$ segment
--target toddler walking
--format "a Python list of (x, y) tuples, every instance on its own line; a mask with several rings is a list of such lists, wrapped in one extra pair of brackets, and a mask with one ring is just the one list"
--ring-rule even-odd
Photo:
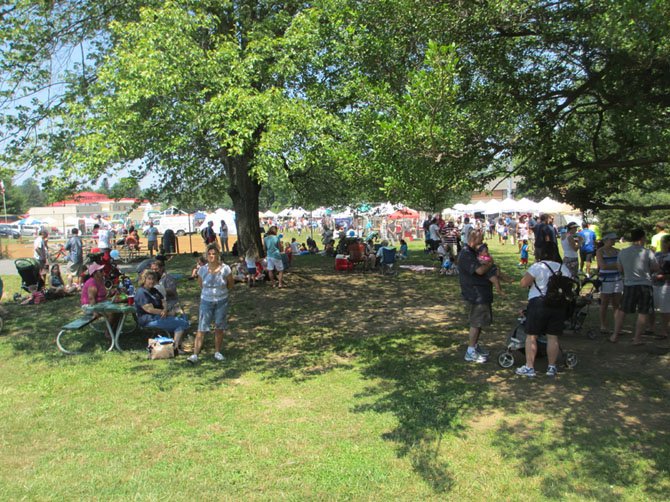
[(518, 266), (520, 268), (526, 268), (528, 265), (528, 240), (523, 239), (522, 245), (520, 249), (520, 260)]

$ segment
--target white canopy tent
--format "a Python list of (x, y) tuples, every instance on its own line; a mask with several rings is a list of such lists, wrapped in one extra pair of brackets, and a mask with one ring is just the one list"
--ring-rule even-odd
[(198, 229), (200, 231), (204, 229), (211, 220), (214, 224), (214, 230), (218, 233), (221, 219), (225, 221), (228, 227), (229, 235), (237, 235), (237, 229), (235, 221), (235, 212), (231, 210), (226, 210), (219, 208), (215, 212), (207, 214), (203, 222)]
[(501, 212), (501, 201), (495, 199), (491, 199), (484, 204), (484, 211), (483, 209), (484, 214), (497, 214)]
[(309, 213), (311, 217), (317, 218), (321, 218), (326, 214), (327, 208), (326, 208), (322, 206), (322, 207), (315, 209)]
[(559, 202), (548, 197), (546, 197), (538, 203), (538, 210), (543, 213), (564, 214), (579, 214), (579, 211), (567, 204)]
[(297, 207), (299, 208), (291, 208), (289, 212), (289, 216), (293, 218), (302, 218), (306, 213), (306, 211), (301, 207)]

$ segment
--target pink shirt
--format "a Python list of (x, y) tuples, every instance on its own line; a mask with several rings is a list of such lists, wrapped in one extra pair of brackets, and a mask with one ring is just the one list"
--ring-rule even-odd
[(96, 296), (96, 303), (99, 303), (105, 300), (107, 296), (107, 292), (104, 286), (104, 284), (100, 284), (95, 281), (94, 277), (90, 277), (84, 284), (82, 288), (81, 297), (81, 305), (88, 305), (88, 291), (91, 286), (97, 287)]

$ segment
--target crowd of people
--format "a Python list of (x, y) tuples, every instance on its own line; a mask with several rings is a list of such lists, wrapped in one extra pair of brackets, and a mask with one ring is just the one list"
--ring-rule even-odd
[[(578, 284), (595, 277), (600, 290), (599, 313), (600, 332), (614, 344), (621, 339), (626, 315), (637, 314), (632, 342), (635, 346), (644, 343), (643, 337), (653, 332), (659, 338), (667, 338), (670, 327), (670, 236), (663, 221), (656, 223), (656, 233), (649, 239), (641, 229), (633, 229), (625, 238), (630, 244), (619, 250), (616, 246), (622, 239), (614, 231), (601, 235), (587, 223), (570, 222), (562, 228), (557, 228), (551, 214), (539, 214), (480, 219), (466, 217), (446, 220), (439, 215), (424, 221), (426, 251), (453, 267), (459, 278), (462, 296), (467, 307), (470, 337), (464, 360), (471, 362), (487, 362), (489, 354), (479, 343), (482, 330), (491, 325), (494, 293), (503, 294), (500, 271), (484, 239), (498, 239), (499, 244), (515, 246), (519, 254), (518, 266), (526, 270), (519, 285), (529, 290), (526, 317), (526, 363), (516, 371), (520, 375), (534, 377), (538, 337), (546, 337), (549, 365), (546, 374), (555, 376), (558, 353), (558, 338), (564, 329), (567, 313), (563, 306), (548, 304), (546, 298), (554, 275), (572, 278)], [(408, 245), (401, 237), (398, 248), (384, 238), (377, 244), (380, 234), (371, 230), (366, 238), (322, 225), (321, 250), (310, 234), (303, 244), (292, 238), (290, 243), (284, 243), (280, 227), (272, 224), (263, 235), (261, 250), (254, 245), (238, 253), (238, 262), (232, 268), (221, 261), (222, 253), (228, 252), (228, 228), (223, 220), (216, 233), (211, 221), (203, 234), (207, 244), (205, 255), (199, 258), (191, 274), (201, 285), (200, 309), (194, 351), (188, 360), (197, 363), (205, 334), (213, 324), (215, 335), (215, 358), (222, 361), (221, 344), (227, 324), (228, 293), (236, 279), (253, 287), (262, 280), (277, 288), (286, 288), (284, 273), (295, 255), (320, 253), (334, 255), (339, 252), (351, 254), (353, 245), (367, 268), (376, 268), (384, 260), (385, 252), (393, 251), (398, 259), (408, 258)], [(178, 350), (188, 324), (179, 305), (175, 279), (165, 271), (164, 261), (150, 259), (141, 272), (134, 301), (141, 326), (161, 328), (172, 333)], [(48, 268), (48, 232), (41, 230), (34, 242), (34, 255), (45, 275), (45, 282), (56, 291), (80, 293), (82, 307), (113, 298), (102, 280), (105, 266), (97, 263), (89, 264), (87, 281), (81, 282), (84, 266), (84, 245), (76, 227), (64, 247), (68, 254), (67, 279), (63, 278), (58, 263)], [(94, 230), (100, 250), (115, 259), (108, 230), (96, 224)], [(157, 234), (150, 224), (146, 232), (151, 252), (156, 251)], [(297, 221), (291, 228), (296, 231), (310, 225), (309, 221)], [(137, 239), (137, 233), (133, 228), (124, 239)], [(610, 328), (609, 311), (613, 311), (614, 324)], [(532, 249), (534, 264), (529, 262)]]
[[(597, 284), (601, 287), (599, 317), (601, 333), (612, 343), (619, 341), (626, 315), (637, 314), (632, 345), (645, 344), (643, 337), (644, 333), (667, 340), (670, 328), (670, 235), (666, 230), (666, 222), (656, 223), (656, 232), (647, 248), (649, 240), (642, 229), (633, 229), (625, 239), (631, 244), (619, 251), (615, 246), (620, 239), (616, 233), (610, 232), (598, 239), (595, 232), (584, 222), (580, 231), (578, 223), (570, 222), (562, 230), (554, 227), (552, 215), (540, 215), (532, 227), (535, 262), (526, 271), (520, 282), (521, 287), (529, 289), (525, 328), (526, 336), (525, 349), (526, 363), (516, 370), (517, 375), (534, 378), (538, 337), (546, 337), (548, 362), (547, 376), (556, 376), (559, 350), (558, 340), (565, 328), (565, 321), (572, 306), (548, 299), (554, 276), (569, 278), (577, 287), (597, 274)], [(469, 325), (469, 341), (465, 356), (467, 362), (487, 363), (489, 354), (479, 343), (481, 331), (492, 324), (493, 287), (497, 287), (492, 279), (495, 266), (492, 258), (482, 259), (482, 253), (485, 248), (484, 235), (490, 228), (484, 223), (471, 225), (466, 217), (460, 230), (462, 248), (456, 258), (462, 295), (466, 305)], [(439, 219), (435, 218), (430, 222), (427, 246), (431, 250), (445, 244), (452, 246), (453, 239), (447, 240), (452, 231), (448, 222), (440, 231)], [(519, 265), (525, 267), (528, 259), (523, 250), (530, 238), (521, 240), (521, 257)], [(614, 311), (614, 328), (611, 332), (608, 327), (608, 311), (610, 304)], [(524, 219), (521, 218), (515, 228), (517, 242)], [(657, 334), (655, 331), (657, 314), (660, 320)], [(505, 228), (495, 229), (498, 235), (505, 233)], [(564, 256), (559, 254), (559, 240)]]

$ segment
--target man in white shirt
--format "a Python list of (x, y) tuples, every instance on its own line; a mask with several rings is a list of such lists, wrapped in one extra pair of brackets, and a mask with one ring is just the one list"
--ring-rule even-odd
[(98, 243), (98, 247), (103, 252), (110, 249), (111, 247), (109, 243), (109, 231), (106, 227), (99, 225), (101, 224), (95, 223), (93, 229), (95, 235), (97, 232)]
[(47, 266), (48, 254), (46, 239), (48, 238), (48, 232), (44, 230), (40, 230), (37, 237), (34, 241), (34, 258), (39, 261), (41, 270), (42, 269)]

